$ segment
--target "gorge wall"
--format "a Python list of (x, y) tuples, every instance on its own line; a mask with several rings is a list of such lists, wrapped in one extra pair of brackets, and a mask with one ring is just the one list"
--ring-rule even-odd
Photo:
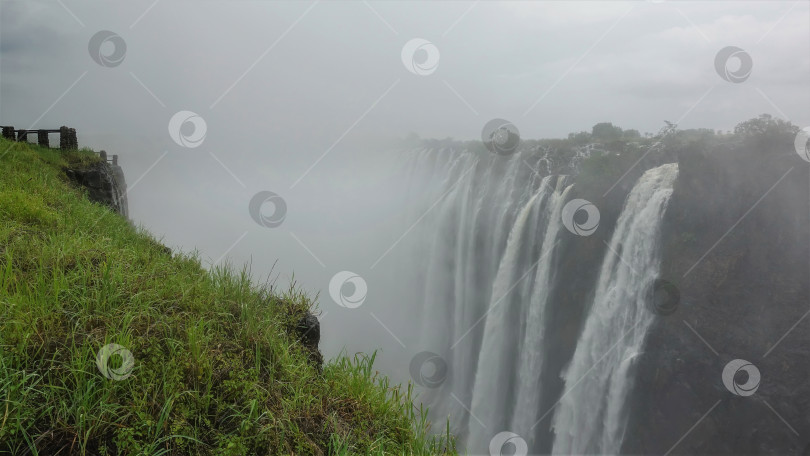
[[(810, 177), (808, 163), (798, 158), (789, 135), (757, 135), (733, 145), (699, 143), (678, 150), (682, 171), (665, 218), (662, 236), (662, 275), (677, 283), (682, 301), (676, 312), (655, 322), (639, 365), (637, 387), (631, 403), (632, 432), (627, 435), (624, 448), (627, 453), (684, 454), (807, 454), (810, 437), (810, 385), (810, 333), (806, 317), (810, 306)], [(732, 393), (723, 382), (724, 367), (735, 358), (749, 361), (761, 376), (754, 392), (745, 396)], [(744, 385), (752, 374), (740, 372), (734, 376), (736, 385)], [(700, 419), (700, 423), (680, 443), (676, 442)]]
[[(436, 142), (414, 154), (411, 172), (425, 202), (435, 206), (418, 229), (411, 252), (425, 264), (413, 279), (422, 290), (421, 343), (447, 367), (434, 373), (422, 396), (439, 428), (447, 420), (466, 450), (474, 454), (497, 451), (504, 442), (517, 454), (803, 454), (810, 434), (806, 380), (810, 344), (805, 317), (810, 309), (810, 171), (793, 146), (797, 129), (767, 123), (721, 136), (709, 130), (672, 131), (651, 140), (575, 144), (563, 142), (530, 143), (512, 156), (500, 157), (457, 144)], [(577, 210), (560, 226), (567, 204), (583, 200), (599, 209), (596, 225), (586, 210)]]

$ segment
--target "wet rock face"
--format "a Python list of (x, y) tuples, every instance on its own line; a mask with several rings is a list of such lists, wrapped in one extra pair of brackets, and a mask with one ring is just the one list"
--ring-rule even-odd
[(128, 206), (126, 198), (126, 185), (123, 173), (119, 166), (112, 166), (105, 162), (98, 162), (84, 168), (65, 168), (64, 172), (71, 181), (77, 185), (86, 188), (88, 192), (88, 198), (92, 201), (103, 204), (124, 217), (128, 217)]
[(320, 371), (323, 363), (323, 357), (318, 348), (320, 337), (320, 324), (316, 316), (310, 313), (308, 313), (300, 319), (296, 327), (296, 331), (300, 341), (309, 353), (310, 360)]
[[(629, 402), (630, 420), (622, 452), (630, 454), (801, 454), (810, 441), (810, 316), (806, 316), (810, 291), (810, 213), (808, 188), (810, 169), (788, 145), (768, 144), (766, 148), (742, 144), (729, 150), (709, 150), (681, 161), (681, 173), (663, 223), (661, 277), (677, 287), (680, 304), (670, 313), (659, 313), (639, 361), (634, 394)], [(735, 366), (734, 360), (744, 360), (755, 367), (755, 371), (732, 370), (725, 379), (727, 366)], [(756, 385), (747, 385), (751, 377)]]

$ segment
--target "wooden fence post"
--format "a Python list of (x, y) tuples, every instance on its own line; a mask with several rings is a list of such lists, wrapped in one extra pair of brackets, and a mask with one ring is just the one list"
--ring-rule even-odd
[(71, 143), (71, 148), (75, 150), (79, 149), (78, 144), (76, 131), (74, 128), (70, 128), (69, 131), (69, 135)]
[(3, 126), (2, 129), (2, 137), (9, 140), (15, 140), (15, 130), (13, 126)]
[(37, 132), (38, 140), (38, 145), (42, 147), (49, 148), (49, 142), (48, 131), (46, 130), (40, 130)]
[(68, 127), (64, 126), (63, 126), (59, 128), (60, 132), (60, 148), (61, 150), (65, 150), (69, 149), (68, 134), (69, 134), (68, 130)]
[(18, 130), (17, 133), (17, 141), (20, 142), (27, 142), (27, 138), (28, 130)]
[(63, 126), (59, 128), (60, 134), (60, 149), (65, 150), (69, 150), (78, 149), (78, 144), (76, 132), (75, 128), (70, 128)]

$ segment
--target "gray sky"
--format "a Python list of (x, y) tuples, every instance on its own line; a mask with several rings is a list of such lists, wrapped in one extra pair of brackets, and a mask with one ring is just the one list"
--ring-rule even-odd
[[(370, 268), (407, 230), (401, 165), (387, 141), (415, 132), (423, 137), (476, 139), (486, 121), (496, 117), (512, 120), (524, 138), (561, 137), (603, 121), (654, 133), (668, 120), (687, 128), (731, 129), (736, 123), (765, 112), (807, 127), (810, 119), (810, 2), (793, 2), (425, 2), (210, 2), (152, 1), (110, 2), (3, 0), (0, 4), (0, 124), (26, 128), (70, 126), (78, 130), (80, 144), (119, 154), (130, 186), (130, 216), (173, 248), (198, 249), (209, 263), (225, 254), (237, 264), (252, 260), (256, 276), (267, 275), (274, 262), (284, 284), (293, 273), (306, 290), (320, 293), (327, 355), (345, 346), (351, 351), (381, 348), (393, 354), (404, 348), (387, 332), (409, 332), (393, 323), (414, 296), (398, 279), (404, 266), (393, 261), (397, 248)], [(361, 309), (341, 309), (328, 298), (328, 279), (343, 269), (366, 276), (370, 294)], [(282, 195), (289, 210), (282, 226), (270, 229), (255, 224), (248, 211), (248, 200), (262, 189)], [(192, 111), (205, 120), (206, 135), (198, 147), (185, 148), (170, 137), (169, 121), (178, 111)], [(752, 59), (750, 77), (737, 83), (724, 80), (714, 66), (719, 50), (736, 45)], [(419, 76), (403, 64), (402, 48), (415, 37), (431, 42), (438, 51), (438, 65)], [(107, 29), (127, 43), (123, 61), (105, 66), (96, 63), (88, 50), (91, 37)], [(115, 46), (107, 41), (94, 56), (111, 54)], [(413, 56), (418, 67), (430, 53), (423, 48)], [(736, 71), (740, 61), (731, 58), (726, 69)], [(181, 133), (188, 136), (194, 130), (186, 123)]]

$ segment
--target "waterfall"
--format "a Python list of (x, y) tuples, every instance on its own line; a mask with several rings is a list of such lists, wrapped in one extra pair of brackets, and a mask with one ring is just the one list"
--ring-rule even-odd
[[(422, 249), (426, 258), (423, 291), (424, 299), (421, 316), (422, 335), (420, 341), (424, 348), (440, 354), (451, 368), (447, 379), (437, 388), (422, 392), (421, 400), (431, 408), (431, 414), (441, 425), (449, 414), (452, 429), (463, 434), (469, 418), (467, 410), (472, 401), (473, 383), (485, 326), (483, 319), (488, 310), (495, 280), (507, 243), (507, 237), (512, 232), (516, 220), (530, 199), (541, 204), (546, 198), (538, 193), (549, 186), (542, 184), (543, 178), (526, 165), (523, 158), (517, 155), (505, 159), (491, 155), (481, 156), (462, 151), (425, 150), (415, 159), (427, 164), (426, 156), (433, 156), (432, 165), (439, 171), (423, 171), (443, 181), (433, 189), (424, 190), (426, 203), (418, 212), (433, 214), (422, 222), (414, 238), (429, 241)], [(430, 185), (429, 179), (424, 179), (426, 187)], [(533, 228), (541, 224), (533, 221)], [(540, 211), (532, 214), (542, 216)]]
[[(593, 256), (580, 261), (603, 262), (598, 272), (594, 264), (586, 283), (576, 276), (575, 260), (563, 255), (584, 239), (563, 229), (562, 210), (574, 193), (573, 177), (554, 173), (577, 173), (580, 162), (602, 151), (590, 145), (561, 156), (550, 149), (525, 150), (506, 157), (449, 148), (425, 149), (409, 156), (412, 195), (422, 202), (410, 208), (411, 219), (417, 221), (409, 248), (402, 248), (417, 265), (414, 282), (421, 295), (419, 348), (436, 354), (447, 364), (446, 375), (419, 390), (419, 401), (429, 408), (435, 431), (443, 432), (446, 418), (463, 451), (486, 454), (494, 437), (503, 432), (518, 434), (530, 452), (579, 453), (618, 453), (627, 421), (626, 401), (631, 390), (635, 356), (639, 353), (653, 317), (645, 306), (646, 292), (658, 274), (658, 229), (678, 173), (677, 164), (664, 165), (645, 172), (628, 195), (615, 226), (599, 228), (614, 231), (608, 246), (591, 237)], [(573, 310), (558, 300), (583, 286), (593, 291), (593, 302)], [(558, 318), (567, 319), (562, 332), (553, 326)], [(562, 334), (571, 339), (556, 340)]]
[(640, 352), (648, 329), (654, 317), (646, 305), (646, 293), (659, 272), (658, 241), (661, 220), (672, 192), (672, 187), (678, 173), (677, 164), (668, 164), (646, 171), (627, 197), (601, 266), (595, 297), (582, 331), (572, 360), (564, 376), (565, 388), (553, 419), (555, 436), (553, 454), (591, 453), (616, 454), (620, 451), (627, 419), (624, 408), (632, 383), (631, 369), (635, 358)]
[[(525, 319), (526, 323), (525, 335), (521, 347), (517, 375), (517, 400), (510, 429), (523, 436), (531, 449), (533, 442), (533, 432), (536, 422), (540, 405), (540, 378), (543, 360), (547, 302), (553, 287), (552, 281), (554, 262), (554, 250), (558, 243), (558, 234), (562, 225), (561, 211), (572, 186), (568, 186), (562, 192), (559, 185), (552, 204), (549, 204), (549, 217), (541, 255), (534, 280), (533, 291), (530, 297)], [(566, 182), (562, 177), (559, 182)]]
[(567, 176), (559, 176), (555, 188), (549, 187), (553, 176), (547, 176), (542, 182), (540, 189), (524, 207), (513, 226), (496, 277), (489, 306), (481, 350), (475, 376), (471, 414), (475, 419), (470, 422), (468, 449), (482, 450), (488, 447), (490, 437), (485, 429), (511, 429), (528, 436), (536, 418), (540, 400), (538, 383), (542, 361), (542, 338), (545, 322), (544, 311), (551, 286), (550, 282), (554, 251), (561, 222), (560, 213), (570, 187), (563, 189)]

